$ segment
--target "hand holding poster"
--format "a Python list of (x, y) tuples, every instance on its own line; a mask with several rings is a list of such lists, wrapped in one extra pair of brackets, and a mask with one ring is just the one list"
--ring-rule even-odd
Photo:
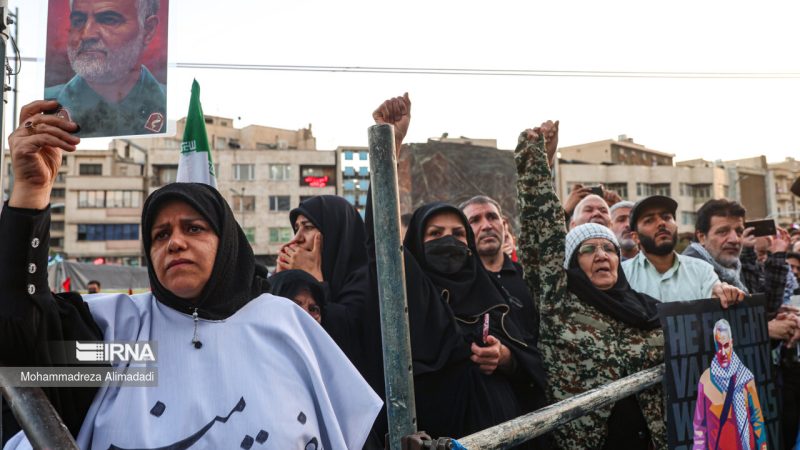
[(778, 399), (769, 354), (769, 341), (763, 294), (747, 298), (742, 304), (723, 310), (716, 299), (659, 304), (660, 321), (664, 330), (666, 371), (664, 381), (667, 404), (668, 442), (671, 449), (718, 450), (755, 450), (780, 449), (780, 440)]
[(57, 112), (80, 125), (79, 137), (96, 137), (150, 134), (164, 132), (166, 119), (167, 14), (168, 0), (48, 0), (48, 27), (44, 98), (57, 100), (62, 108)]

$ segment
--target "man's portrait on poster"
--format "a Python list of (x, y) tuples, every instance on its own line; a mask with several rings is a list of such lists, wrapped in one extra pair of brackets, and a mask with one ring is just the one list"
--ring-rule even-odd
[(733, 333), (727, 320), (721, 319), (714, 324), (713, 334), (716, 351), (709, 367), (701, 375), (698, 388), (694, 419), (694, 450), (720, 449), (767, 450), (767, 439), (765, 425), (753, 374), (743, 363), (734, 351)]
[(165, 132), (166, 125), (167, 21), (168, 0), (49, 0), (47, 49), (44, 98), (57, 100), (61, 106), (58, 111), (80, 125), (78, 136), (85, 137), (141, 135)]

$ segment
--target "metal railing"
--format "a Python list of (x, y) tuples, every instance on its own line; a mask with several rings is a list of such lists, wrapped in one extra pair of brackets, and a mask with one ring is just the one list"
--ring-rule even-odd
[(545, 434), (570, 421), (578, 418), (600, 407), (607, 405), (644, 390), (662, 381), (666, 366), (662, 365), (645, 370), (554, 404), (460, 439), (457, 441), (468, 450), (496, 450), (505, 449)]

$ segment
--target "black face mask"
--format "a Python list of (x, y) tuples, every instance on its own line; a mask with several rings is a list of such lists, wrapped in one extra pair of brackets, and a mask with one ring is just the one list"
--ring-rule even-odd
[(428, 266), (433, 270), (441, 274), (446, 275), (454, 274), (464, 267), (470, 254), (469, 248), (462, 242), (450, 235), (444, 237), (429, 241), (424, 243), (425, 258)]

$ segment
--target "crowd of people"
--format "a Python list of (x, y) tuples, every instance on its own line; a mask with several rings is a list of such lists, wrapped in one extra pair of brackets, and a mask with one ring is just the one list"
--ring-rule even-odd
[[(198, 183), (172, 183), (150, 194), (142, 210), (142, 237), (152, 292), (139, 295), (55, 293), (46, 288), (50, 192), (64, 152), (76, 151), (78, 124), (57, 115), (42, 114), (59, 106), (55, 101), (36, 101), (22, 108), (20, 124), (9, 138), (15, 185), (0, 217), (0, 361), (5, 366), (58, 366), (64, 359), (48, 341), (159, 341), (158, 387), (46, 388), (48, 397), (82, 448), (246, 448), (269, 441), (274, 448), (383, 449), (387, 430), (378, 296), (375, 241), (385, 230), (375, 230), (370, 194), (365, 219), (340, 196), (318, 196), (305, 200), (288, 215), (296, 235), (280, 249), (274, 274), (259, 265), (227, 202), (214, 188)], [(480, 192), (459, 204), (427, 203), (401, 218), (417, 427), (435, 437), (462, 437), (664, 362), (664, 341), (656, 309), (657, 303), (715, 298), (727, 309), (754, 293), (765, 293), (769, 335), (776, 348), (785, 448), (796, 442), (800, 417), (799, 315), (790, 298), (800, 293), (800, 231), (759, 238), (745, 225), (746, 211), (738, 202), (712, 199), (698, 210), (695, 238), (682, 254), (677, 252), (676, 201), (666, 196), (653, 196), (631, 202), (604, 188), (576, 186), (562, 203), (554, 190), (552, 168), (558, 144), (559, 122), (547, 121), (520, 134), (515, 152), (520, 230), (515, 238), (500, 203)], [(656, 386), (590, 412), (517, 449), (636, 449), (667, 448), (663, 390)], [(398, 153), (411, 121), (411, 103), (407, 94), (384, 101), (372, 114), (376, 123), (394, 125)], [(30, 448), (22, 432), (9, 439), (6, 448)], [(4, 433), (14, 426), (4, 417)]]

